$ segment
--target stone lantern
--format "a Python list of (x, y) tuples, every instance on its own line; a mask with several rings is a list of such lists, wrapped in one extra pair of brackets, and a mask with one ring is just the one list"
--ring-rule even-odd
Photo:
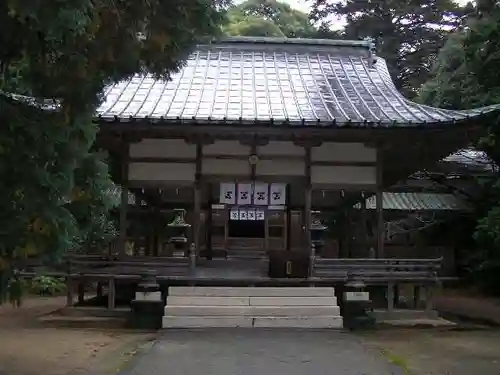
[(311, 214), (310, 235), (312, 245), (314, 245), (316, 255), (320, 255), (325, 242), (325, 235), (327, 228), (321, 221), (318, 217), (319, 211), (312, 211)]
[(185, 255), (188, 250), (187, 247), (188, 238), (187, 237), (187, 232), (191, 226), (190, 224), (186, 223), (185, 218), (186, 211), (183, 209), (174, 209), (174, 218), (171, 222), (167, 224), (170, 234), (168, 242), (173, 245), (175, 251), (183, 251)]

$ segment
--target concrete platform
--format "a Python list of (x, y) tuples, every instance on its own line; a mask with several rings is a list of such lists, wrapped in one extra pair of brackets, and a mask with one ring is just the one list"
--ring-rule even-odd
[(375, 309), (374, 314), (377, 322), (381, 321), (385, 321), (396, 320), (394, 321), (403, 320), (407, 320), (438, 319), (440, 314), (435, 310), (426, 310), (404, 309), (395, 309), (391, 311), (387, 310), (379, 309)]
[(441, 318), (437, 318), (435, 319), (415, 319), (383, 320), (376, 323), (382, 326), (392, 327), (411, 328), (452, 328), (457, 327), (457, 323)]

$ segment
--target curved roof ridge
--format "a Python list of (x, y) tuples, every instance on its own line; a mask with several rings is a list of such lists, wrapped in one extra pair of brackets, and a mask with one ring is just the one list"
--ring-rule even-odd
[(240, 36), (231, 36), (218, 39), (213, 39), (210, 43), (217, 44), (237, 43), (250, 44), (281, 44), (304, 45), (308, 45), (312, 46), (316, 45), (323, 46), (342, 46), (351, 47), (372, 48), (373, 42), (370, 40), (353, 40), (331, 39), (321, 39), (299, 38), (275, 37), (262, 37)]

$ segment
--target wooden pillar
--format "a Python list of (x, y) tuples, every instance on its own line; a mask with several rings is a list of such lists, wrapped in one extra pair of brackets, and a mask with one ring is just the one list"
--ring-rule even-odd
[(285, 249), (287, 251), (291, 251), (291, 217), (290, 206), (291, 192), (291, 188), (290, 184), (286, 184), (286, 196), (285, 200), (286, 208), (286, 224), (285, 222), (286, 228)]
[(212, 237), (213, 219), (213, 207), (212, 209), (213, 201), (213, 185), (209, 183), (207, 186), (208, 196), (208, 205), (207, 218), (205, 226), (207, 232), (206, 247), (206, 258), (210, 261), (213, 257)]
[(360, 241), (361, 249), (362, 250), (360, 255), (363, 257), (368, 257), (369, 253), (369, 246), (367, 226), (368, 225), (367, 220), (367, 214), (366, 197), (363, 191), (361, 197), (361, 211), (360, 215), (361, 227), (360, 235), (361, 239)]
[(121, 258), (125, 255), (127, 238), (127, 222), (128, 200), (128, 170), (129, 144), (125, 143), (122, 148), (121, 159), (121, 201), (120, 205), (119, 228), (119, 247), (118, 251)]
[(345, 250), (343, 256), (350, 258), (352, 257), (352, 249), (353, 245), (352, 236), (352, 212), (350, 208), (345, 208), (345, 212), (344, 217), (345, 223), (344, 232)]
[(202, 162), (202, 143), (198, 142), (196, 145), (195, 177), (194, 190), (194, 200), (193, 229), (193, 237), (194, 251), (191, 255), (193, 264), (192, 265), (193, 271), (195, 267), (195, 261), (199, 253), (200, 249), (200, 233), (201, 199), (201, 184)]
[(384, 249), (385, 239), (385, 225), (383, 211), (383, 165), (382, 153), (380, 147), (382, 146), (377, 145), (376, 175), (376, 200), (377, 234), (377, 257), (382, 259), (385, 255)]
[(315, 256), (315, 249), (312, 245), (311, 238), (311, 233), (310, 229), (311, 225), (312, 195), (311, 174), (311, 146), (306, 144), (305, 149), (305, 192), (304, 223), (306, 244), (306, 248), (309, 255), (309, 276), (312, 276)]
[(159, 250), (158, 252), (159, 245), (158, 226), (159, 216), (158, 212), (155, 209), (152, 214), (152, 232), (153, 230), (152, 237), (152, 247), (150, 251), (150, 254), (154, 257), (158, 256)]

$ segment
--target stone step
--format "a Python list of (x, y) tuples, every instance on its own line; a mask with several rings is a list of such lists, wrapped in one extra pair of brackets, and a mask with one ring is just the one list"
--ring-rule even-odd
[(210, 317), (192, 316), (164, 316), (162, 320), (162, 326), (164, 329), (181, 328), (236, 328), (240, 327), (245, 328), (249, 328), (253, 327), (253, 318), (249, 317), (235, 316), (214, 316)]
[(238, 297), (196, 296), (172, 296), (167, 296), (167, 306), (209, 306), (207, 305), (216, 306), (249, 306), (249, 297)]
[(205, 287), (183, 286), (177, 287), (170, 287), (168, 293), (169, 296), (194, 296), (217, 297), (335, 297), (334, 288), (328, 287)]
[(329, 296), (325, 297), (321, 296), (312, 296), (298, 297), (294, 296), (278, 297), (273, 297), (265, 296), (263, 297), (249, 297), (249, 302), (250, 306), (337, 306), (337, 301), (336, 297)]
[(265, 316), (269, 317), (276, 316), (294, 317), (307, 316), (340, 316), (340, 311), (338, 306), (175, 306), (167, 305), (165, 308), (165, 316), (239, 316), (252, 317)]
[(343, 321), (342, 317), (322, 316), (309, 316), (305, 317), (301, 316), (302, 317), (258, 317), (254, 318), (253, 326), (256, 328), (314, 328), (320, 329), (331, 328), (339, 329), (343, 328)]
[(325, 329), (325, 328), (342, 329), (343, 325), (341, 317), (322, 316), (304, 317), (261, 317), (253, 318), (249, 317), (233, 316), (202, 317), (196, 316), (163, 316), (163, 329), (188, 328), (237, 328), (235, 327), (249, 328), (253, 327), (258, 328), (294, 328)]
[(219, 297), (197, 296), (167, 296), (167, 305), (171, 306), (175, 305), (188, 306), (264, 306), (336, 306), (337, 302), (336, 297), (251, 297)]

